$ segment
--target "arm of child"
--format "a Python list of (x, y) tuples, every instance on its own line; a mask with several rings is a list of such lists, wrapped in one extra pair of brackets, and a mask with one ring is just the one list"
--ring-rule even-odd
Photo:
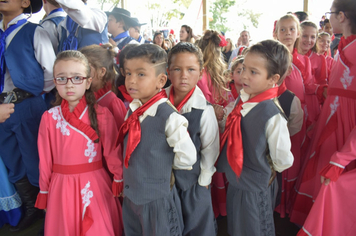
[(191, 170), (193, 165), (196, 161), (196, 149), (190, 137), (187, 129), (188, 125), (188, 122), (185, 117), (175, 112), (173, 112), (166, 121), (165, 130), (166, 135), (169, 146), (173, 148), (175, 155), (173, 163), (173, 169), (180, 169)]
[(14, 104), (12, 103), (8, 104), (0, 104), (0, 123), (2, 123), (6, 121), (6, 119), (8, 119), (13, 112), (14, 114)]
[(56, 0), (67, 14), (77, 23), (82, 27), (86, 29), (88, 29), (96, 31), (100, 33), (104, 30), (107, 22), (107, 18), (106, 14), (102, 10), (93, 8), (91, 8), (83, 3), (82, 0)]
[(99, 124), (100, 136), (101, 141), (103, 148), (103, 156), (105, 159), (109, 170), (114, 176), (113, 184), (112, 185), (112, 189), (114, 196), (118, 196), (122, 193), (123, 187), (123, 166), (122, 149), (121, 145), (116, 146), (116, 140), (118, 136), (118, 131), (114, 117), (108, 109), (104, 107), (100, 107), (101, 109), (97, 111)]
[(287, 126), (287, 121), (282, 115), (278, 113), (267, 121), (266, 128), (266, 136), (268, 143), (270, 154), (273, 164), (274, 169), (279, 172), (281, 172), (286, 169), (292, 166), (293, 162), (293, 155), (291, 152), (291, 146), (290, 137)]
[(212, 106), (207, 106), (203, 113), (201, 118), (200, 129), (201, 149), (200, 154), (201, 152), (201, 160), (200, 164), (201, 170), (198, 181), (199, 185), (203, 186), (207, 186), (211, 184), (212, 176), (216, 170), (215, 166), (214, 166), (219, 154), (219, 131), (217, 122), (214, 116), (214, 110)]
[(223, 133), (225, 129), (226, 121), (228, 116), (232, 111), (234, 108), (237, 101), (233, 101), (235, 102), (230, 102), (224, 109), (224, 116), (222, 120), (218, 122), (220, 133)]
[(323, 92), (327, 89), (327, 85), (325, 84), (320, 85), (320, 84), (315, 83), (315, 79), (313, 73), (312, 75), (311, 64), (309, 58), (306, 58), (305, 65), (305, 69), (307, 72), (306, 74), (308, 75), (307, 78), (302, 78), (304, 79), (305, 93), (307, 94), (318, 95), (318, 98), (321, 103), (322, 100), (322, 96)]
[(301, 130), (303, 123), (303, 118), (304, 114), (303, 110), (301, 106), (301, 103), (298, 97), (296, 96), (295, 95), (292, 101), (289, 119), (288, 122), (288, 129), (291, 137), (297, 133)]
[(47, 209), (47, 203), (48, 191), (52, 173), (52, 165), (53, 167), (52, 158), (51, 139), (50, 134), (49, 125), (47, 124), (49, 119), (52, 119), (50, 114), (46, 111), (43, 115), (40, 123), (38, 137), (38, 141), (39, 163), (39, 183), (40, 191), (37, 197), (35, 207), (41, 209)]
[(321, 178), (321, 182), (325, 184), (325, 185), (329, 184), (330, 180), (333, 181), (337, 181), (340, 175), (344, 170), (347, 165), (352, 161), (356, 159), (356, 127), (354, 127), (354, 128), (350, 134), (341, 150), (336, 152), (332, 155), (331, 159), (328, 165), (323, 168), (320, 173), (322, 175)]
[(36, 59), (40, 65), (41, 65), (44, 72), (44, 86), (43, 90), (44, 92), (48, 92), (52, 90), (55, 86), (54, 82), (53, 81), (53, 67), (56, 56), (49, 36), (47, 31), (41, 27), (39, 26), (38, 26), (35, 31), (34, 38), (34, 51)]

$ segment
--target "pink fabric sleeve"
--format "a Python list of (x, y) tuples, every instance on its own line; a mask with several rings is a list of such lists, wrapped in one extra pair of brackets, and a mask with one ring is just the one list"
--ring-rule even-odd
[(40, 124), (39, 128), (38, 141), (39, 163), (39, 182), (40, 192), (38, 195), (36, 203), (36, 207), (40, 209), (45, 209), (47, 204), (47, 200), (48, 190), (52, 173), (52, 153), (50, 140), (50, 133), (49, 126), (48, 122), (50, 118), (50, 114), (46, 111), (43, 115)]
[(203, 69), (203, 74), (201, 79), (198, 81), (197, 86), (200, 88), (204, 95), (207, 101), (213, 104), (215, 104), (215, 102), (213, 98), (212, 91), (210, 91), (209, 84), (209, 79), (211, 79), (207, 77), (209, 76)]
[(123, 180), (123, 167), (121, 146), (116, 147), (116, 142), (118, 134), (118, 130), (113, 116), (108, 109), (103, 107), (98, 107), (102, 110), (97, 112), (98, 116), (99, 126), (100, 132), (100, 136), (103, 148), (103, 155), (107, 163), (108, 168), (110, 172), (114, 175), (115, 180)]
[(308, 94), (316, 94), (319, 86), (314, 82), (314, 80), (311, 67), (310, 59), (306, 56), (303, 57), (303, 58), (305, 61), (304, 66), (305, 64), (306, 78), (304, 78), (305, 93)]
[(332, 181), (336, 181), (341, 173), (342, 173), (345, 167), (346, 166), (352, 161), (356, 159), (356, 127), (355, 127), (350, 134), (344, 145), (340, 151), (334, 153), (331, 158), (330, 163), (325, 167), (324, 167), (320, 173), (321, 175), (331, 179)]
[(124, 121), (125, 116), (127, 111), (125, 106), (123, 102), (118, 98), (116, 97), (114, 100), (113, 98), (109, 106), (109, 109), (112, 113), (114, 117), (117, 127), (118, 131), (122, 125)]

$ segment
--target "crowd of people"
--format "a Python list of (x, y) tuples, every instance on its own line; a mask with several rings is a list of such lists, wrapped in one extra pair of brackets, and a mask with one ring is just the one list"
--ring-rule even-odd
[[(276, 235), (273, 215), (275, 211), (300, 227), (299, 235), (347, 236), (356, 234), (355, 192), (356, 170), (356, 64), (356, 2), (352, 0), (335, 0), (318, 25), (309, 20), (306, 12), (288, 13), (276, 21), (270, 38), (250, 45), (250, 33), (243, 29), (236, 44), (222, 32), (207, 30), (201, 35), (195, 35), (189, 25), (182, 25), (177, 40), (172, 29), (168, 35), (160, 31), (155, 32), (152, 42), (141, 35), (141, 24), (128, 10), (115, 7), (110, 12), (88, 7), (85, 0), (9, 0), (0, 2), (0, 64), (0, 227), (9, 223), (11, 232), (22, 231), (45, 216), (44, 224), (38, 235), (127, 235), (217, 235), (217, 217), (226, 215), (228, 235)], [(29, 22), (27, 18), (43, 8), (47, 14), (39, 24)]]

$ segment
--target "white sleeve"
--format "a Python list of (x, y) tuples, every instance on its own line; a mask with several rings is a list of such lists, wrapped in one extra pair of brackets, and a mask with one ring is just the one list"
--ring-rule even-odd
[(53, 80), (53, 68), (54, 62), (56, 58), (50, 38), (46, 30), (44, 29), (40, 26), (37, 26), (34, 35), (34, 49), (35, 57), (38, 62), (41, 66), (44, 72), (44, 86), (43, 90), (44, 92), (48, 92), (52, 90), (55, 86)]
[(237, 48), (233, 50), (229, 59), (228, 64), (228, 69), (231, 69), (231, 63), (233, 59), (237, 56), (239, 49)]
[(57, 27), (51, 20), (47, 20), (40, 25), (47, 31), (51, 41), (53, 48), (55, 52), (55, 54), (58, 50), (59, 41), (59, 37)]
[(301, 103), (298, 97), (297, 96), (293, 96), (295, 97), (293, 98), (290, 110), (290, 114), (288, 124), (288, 129), (291, 137), (297, 133), (301, 130), (303, 123), (303, 114), (304, 114), (303, 110), (301, 106)]
[(169, 117), (166, 122), (165, 131), (168, 143), (170, 147), (172, 147), (175, 154), (174, 158), (173, 167), (175, 169), (180, 169), (191, 170), (193, 165), (196, 161), (196, 149), (190, 137), (187, 129), (188, 125), (188, 122), (185, 117), (177, 113), (173, 112)]
[(208, 186), (211, 182), (212, 176), (216, 170), (215, 166), (214, 166), (219, 154), (219, 131), (217, 121), (215, 117), (215, 113), (213, 107), (209, 105), (204, 111), (201, 118), (200, 128), (201, 150), (200, 152), (201, 156), (201, 163), (200, 161), (201, 172), (198, 181), (199, 185), (204, 186)]
[(279, 172), (281, 172), (286, 169), (292, 166), (294, 159), (293, 155), (291, 152), (291, 146), (290, 137), (287, 126), (287, 121), (282, 115), (278, 113), (267, 121), (266, 128), (266, 136), (269, 148), (270, 154), (273, 164), (274, 169)]
[(88, 29), (96, 31), (100, 33), (104, 30), (107, 22), (107, 18), (106, 14), (102, 10), (94, 8), (91, 8), (86, 5), (81, 1), (83, 0), (56, 0), (67, 14), (77, 23), (82, 27), (86, 29)]

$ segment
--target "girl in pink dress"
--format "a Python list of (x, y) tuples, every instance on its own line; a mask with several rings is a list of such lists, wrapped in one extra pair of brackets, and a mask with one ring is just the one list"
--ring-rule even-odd
[(327, 65), (325, 57), (317, 53), (317, 47), (316, 42), (318, 29), (315, 23), (308, 21), (304, 21), (300, 24), (301, 28), (301, 35), (298, 40), (298, 53), (306, 56), (309, 58), (311, 65), (311, 71), (313, 83), (317, 85), (317, 94), (306, 94), (306, 101), (308, 108), (308, 117), (311, 123), (312, 124), (307, 124), (307, 127), (315, 123), (320, 113), (321, 105), (324, 101), (323, 92), (326, 97), (327, 84), (327, 80), (328, 74)]
[(105, 44), (103, 45), (92, 45), (84, 47), (80, 50), (87, 58), (90, 64), (92, 81), (91, 89), (94, 93), (97, 100), (97, 103), (101, 106), (108, 108), (113, 115), (115, 119), (118, 130), (123, 123), (127, 111), (125, 106), (123, 102), (118, 98), (112, 90), (115, 90), (115, 86), (113, 86), (116, 74), (114, 67), (114, 61), (115, 53), (111, 44)]
[[(217, 31), (210, 30), (206, 30), (203, 36), (198, 43), (198, 47), (202, 50), (204, 63), (203, 66), (203, 74), (201, 80), (198, 81), (197, 85), (203, 93), (207, 101), (214, 105), (216, 104), (225, 107), (228, 103), (228, 95), (226, 86), (228, 82), (224, 77), (223, 73), (226, 68), (226, 66), (221, 55), (220, 45), (221, 39)], [(224, 174), (216, 172), (213, 176), (211, 188), (213, 207), (215, 217), (218, 217), (219, 215), (226, 216), (226, 191), (227, 181)]]
[[(345, 142), (356, 125), (356, 61), (355, 57), (356, 47), (356, 9), (355, 2), (346, 0), (334, 0), (331, 9), (331, 15), (330, 20), (333, 26), (334, 33), (342, 33), (343, 35), (339, 44), (338, 53), (335, 57), (335, 61), (329, 79), (328, 95), (325, 101), (318, 121), (315, 128), (315, 134), (313, 137), (310, 149), (307, 155), (307, 161), (298, 180), (297, 186), (297, 193), (290, 220), (302, 226), (321, 188), (319, 171), (329, 163), (334, 153), (339, 151), (345, 146)], [(335, 223), (347, 218), (341, 217)], [(352, 169), (353, 165), (349, 165), (347, 169)], [(337, 233), (336, 235), (346, 235)], [(354, 233), (356, 231), (349, 231)], [(325, 212), (324, 214), (330, 214)]]
[(317, 45), (318, 53), (324, 56), (326, 60), (328, 72), (328, 75), (330, 75), (332, 65), (334, 61), (334, 60), (328, 53), (330, 49), (331, 39), (330, 35), (326, 32), (322, 32), (318, 34), (317, 43)]
[[(90, 67), (88, 61), (83, 54), (78, 51), (64, 51), (58, 55), (54, 65), (54, 80), (58, 93), (55, 107), (44, 113), (42, 117), (39, 130), (38, 145), (40, 160), (39, 168), (40, 172), (40, 192), (37, 198), (36, 207), (47, 210), (45, 224), (45, 235), (95, 236), (100, 235), (121, 236), (123, 231), (121, 212), (121, 207), (117, 198), (122, 192), (122, 159), (115, 145), (118, 132), (113, 116), (108, 109), (95, 104), (95, 97), (90, 88), (92, 80), (90, 76)], [(102, 157), (106, 158), (109, 170), (114, 174), (113, 184), (102, 165)]]

